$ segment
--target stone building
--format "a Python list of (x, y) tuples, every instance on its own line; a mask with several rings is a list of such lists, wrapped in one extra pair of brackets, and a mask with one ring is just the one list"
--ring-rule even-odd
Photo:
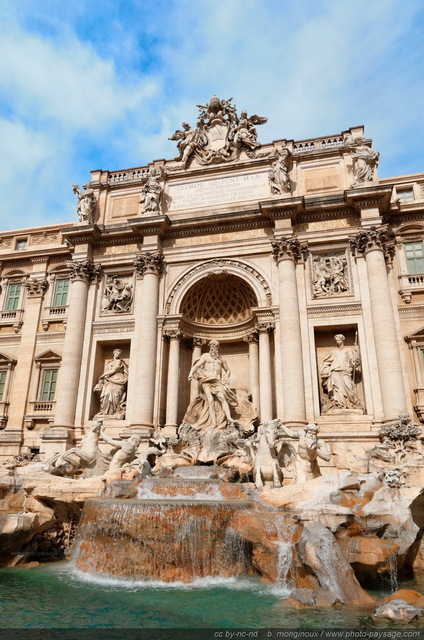
[(95, 170), (85, 188), (73, 187), (78, 200), (78, 222), (0, 233), (0, 460), (30, 449), (47, 453), (66, 449), (78, 442), (96, 415), (103, 415), (107, 432), (113, 435), (141, 432), (145, 442), (157, 425), (172, 435), (197, 393), (197, 380), (188, 380), (189, 370), (212, 338), (218, 341), (231, 373), (230, 387), (254, 403), (261, 422), (277, 417), (291, 427), (315, 421), (335, 454), (374, 447), (382, 424), (404, 413), (424, 422), (424, 173), (385, 179), (377, 178), (378, 155), (360, 127), (353, 127), (339, 134), (300, 141), (283, 139), (260, 145), (256, 128), (267, 119), (238, 112), (232, 102), (214, 98), (201, 110), (195, 128), (185, 123), (172, 137), (177, 143), (179, 158), (153, 161), (149, 166), (117, 171)]

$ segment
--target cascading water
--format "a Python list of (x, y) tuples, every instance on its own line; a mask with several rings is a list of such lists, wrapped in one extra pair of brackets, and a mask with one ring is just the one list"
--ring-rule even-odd
[(245, 575), (252, 571), (247, 559), (248, 545), (232, 528), (235, 515), (252, 507), (252, 503), (238, 486), (211, 480), (194, 478), (145, 479), (139, 489), (139, 499), (119, 499), (109, 498), (87, 500), (75, 547), (74, 559), (77, 568), (85, 572), (106, 575), (116, 575), (132, 578), (147, 578), (158, 579), (166, 582), (175, 581), (189, 582), (199, 577), (220, 576), (224, 577)]

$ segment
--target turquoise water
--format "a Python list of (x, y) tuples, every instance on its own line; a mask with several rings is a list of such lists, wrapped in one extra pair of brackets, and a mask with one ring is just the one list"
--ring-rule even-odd
[[(346, 607), (301, 611), (284, 607), (281, 602), (288, 593), (277, 586), (265, 584), (258, 579), (202, 579), (190, 585), (171, 585), (157, 582), (129, 581), (111, 578), (91, 577), (75, 571), (70, 562), (36, 566), (0, 569), (0, 610), (3, 614), (0, 627), (63, 629), (78, 628), (107, 629), (127, 628), (131, 629), (212, 628), (289, 628), (293, 629), (328, 628), (382, 628), (387, 624), (372, 621), (369, 610)], [(416, 622), (408, 624), (408, 630), (421, 626)]]

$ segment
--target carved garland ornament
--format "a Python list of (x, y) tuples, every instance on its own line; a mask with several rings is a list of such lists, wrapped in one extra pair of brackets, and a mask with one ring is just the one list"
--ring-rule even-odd
[(217, 258), (197, 266), (184, 275), (176, 284), (169, 295), (166, 305), (166, 313), (169, 314), (173, 300), (180, 289), (194, 275), (211, 269), (211, 267), (217, 267), (221, 269), (232, 266), (238, 269), (242, 269), (255, 277), (264, 289), (268, 305), (272, 306), (272, 294), (270, 288), (264, 277), (260, 275), (257, 270), (250, 266), (235, 260)]
[(392, 260), (395, 253), (395, 234), (389, 230), (387, 226), (377, 227), (373, 226), (368, 230), (362, 229), (354, 236), (349, 238), (351, 251), (354, 256), (361, 254), (366, 254), (368, 251), (378, 249), (383, 252), (387, 262), (391, 263)]

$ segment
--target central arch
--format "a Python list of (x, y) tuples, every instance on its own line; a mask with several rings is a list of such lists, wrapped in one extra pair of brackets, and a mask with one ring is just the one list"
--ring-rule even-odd
[(167, 315), (175, 315), (181, 313), (181, 305), (184, 298), (187, 293), (196, 282), (202, 279), (209, 274), (222, 275), (220, 274), (233, 275), (248, 283), (253, 291), (256, 298), (258, 307), (270, 307), (272, 304), (272, 298), (270, 285), (264, 275), (258, 271), (256, 267), (239, 260), (219, 258), (211, 260), (189, 268), (177, 281), (173, 286), (168, 296), (165, 308)]

